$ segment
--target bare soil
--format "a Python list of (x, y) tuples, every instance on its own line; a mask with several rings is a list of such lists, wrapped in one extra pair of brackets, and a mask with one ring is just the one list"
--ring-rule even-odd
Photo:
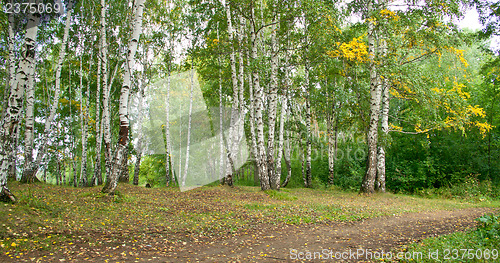
[[(319, 224), (288, 225), (284, 224), (275, 225), (255, 223), (253, 227), (245, 232), (229, 234), (218, 237), (207, 237), (199, 234), (177, 233), (174, 238), (163, 236), (159, 230), (150, 231), (146, 237), (136, 242), (125, 241), (121, 242), (115, 240), (103, 247), (89, 246), (86, 242), (75, 240), (70, 253), (64, 253), (45, 251), (39, 251), (31, 252), (15, 260), (4, 255), (0, 255), (0, 262), (301, 262), (338, 262), (342, 260), (306, 260), (293, 259), (301, 252), (300, 256), (305, 258), (307, 252), (314, 253), (341, 253), (350, 251), (354, 253), (359, 249), (369, 250), (373, 252), (393, 251), (405, 245), (430, 237), (447, 234), (472, 228), (476, 225), (475, 219), (486, 213), (496, 211), (490, 208), (471, 208), (459, 210), (416, 213), (409, 213), (397, 216), (381, 217), (351, 222), (334, 222)], [(362, 257), (355, 259), (351, 257), (347, 262), (372, 262)], [(93, 233), (81, 233), (88, 236), (92, 237)]]

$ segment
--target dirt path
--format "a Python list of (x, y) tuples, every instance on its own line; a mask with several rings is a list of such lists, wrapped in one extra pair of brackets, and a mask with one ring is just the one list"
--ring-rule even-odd
[(206, 237), (187, 234), (180, 242), (170, 242), (159, 233), (151, 233), (147, 240), (140, 240), (136, 243), (130, 244), (111, 243), (106, 247), (90, 247), (85, 244), (77, 244), (73, 253), (61, 253), (46, 251), (24, 256), (15, 260), (4, 255), (0, 257), (0, 262), (156, 262), (304, 262), (343, 262), (337, 259), (320, 260), (301, 260), (297, 258), (313, 257), (315, 251), (318, 259), (318, 254), (348, 258), (346, 262), (371, 262), (362, 255), (358, 256), (353, 254), (369, 251), (373, 253), (393, 250), (407, 244), (426, 238), (464, 230), (475, 226), (474, 219), (486, 213), (495, 211), (494, 209), (482, 208), (469, 209), (450, 211), (440, 211), (421, 213), (413, 213), (396, 216), (383, 217), (354, 222), (344, 223), (297, 225), (256, 225), (253, 231), (242, 233), (223, 239), (211, 239)]
[[(334, 256), (336, 252), (357, 253), (357, 249), (364, 249), (373, 252), (390, 251), (405, 244), (416, 242), (422, 239), (434, 236), (441, 235), (463, 230), (475, 226), (474, 219), (493, 210), (482, 208), (473, 209), (407, 214), (400, 216), (385, 217), (365, 220), (361, 222), (337, 223), (330, 225), (287, 226), (277, 229), (273, 227), (266, 227), (261, 230), (273, 230), (254, 236), (249, 234), (231, 238), (208, 245), (200, 245), (196, 243), (187, 244), (177, 252), (166, 256), (148, 259), (154, 262), (298, 262), (298, 257), (306, 258), (308, 252), (319, 254), (332, 251)], [(324, 262), (338, 262), (342, 260), (330, 260)], [(366, 261), (365, 257), (361, 256), (359, 261)], [(338, 254), (339, 258), (349, 256)], [(352, 258), (345, 261), (357, 261)], [(321, 262), (321, 259), (312, 262)]]

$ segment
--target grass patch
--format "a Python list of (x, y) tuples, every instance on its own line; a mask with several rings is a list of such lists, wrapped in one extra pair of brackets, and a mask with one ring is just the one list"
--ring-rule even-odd
[(262, 192), (258, 186), (237, 186), (232, 188), (218, 185), (201, 187), (187, 192), (181, 192), (175, 188), (147, 188), (120, 183), (118, 193), (113, 196), (100, 193), (101, 187), (79, 188), (41, 184), (20, 184), (13, 181), (9, 186), (12, 192), (18, 196), (19, 202), (14, 204), (0, 204), (0, 220), (4, 225), (0, 230), (0, 251), (12, 255), (29, 251), (44, 250), (58, 251), (70, 243), (84, 243), (90, 246), (104, 246), (114, 242), (122, 244), (129, 242), (145, 242), (153, 236), (162, 238), (167, 242), (182, 242), (191, 235), (206, 238), (258, 231), (265, 224), (328, 224), (333, 221), (352, 221), (379, 216), (438, 210), (449, 210), (473, 207), (498, 207), (499, 203), (494, 201), (472, 202), (453, 199), (431, 199), (414, 196), (394, 194), (378, 194), (370, 196), (364, 196), (336, 189), (316, 189), (294, 188)]
[(283, 200), (290, 201), (297, 200), (297, 197), (292, 195), (287, 192), (283, 191), (268, 190), (264, 192), (270, 197), (270, 198), (278, 200)]
[[(464, 232), (459, 232), (434, 238), (425, 239), (419, 243), (412, 244), (401, 251), (410, 255), (417, 255), (421, 254), (422, 258), (417, 261), (422, 262), (444, 262), (448, 261), (459, 262), (498, 262), (500, 259), (500, 223), (498, 215), (489, 214), (476, 219), (479, 223), (477, 229)], [(404, 260), (401, 262), (409, 262), (415, 260)]]

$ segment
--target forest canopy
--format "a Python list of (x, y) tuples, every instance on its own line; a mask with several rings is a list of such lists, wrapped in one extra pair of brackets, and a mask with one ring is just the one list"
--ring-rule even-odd
[[(283, 187), (338, 187), (368, 194), (385, 191), (412, 193), (442, 189), (460, 192), (462, 186), (477, 188), (495, 197), (500, 181), (500, 114), (499, 109), (500, 55), (498, 46), (489, 44), (499, 37), (499, 5), (490, 1), (462, 1), (440, 0), (419, 1), (359, 0), (337, 2), (326, 0), (277, 1), (271, 0), (139, 0), (125, 1), (71, 0), (56, 2), (33, 0), (23, 6), (18, 0), (5, 0), (0, 3), (0, 95), (2, 116), (0, 127), (0, 182), (2, 197), (15, 201), (15, 194), (8, 190), (8, 179), (29, 183), (38, 181), (82, 187), (101, 185), (103, 193), (114, 194), (121, 181), (137, 185), (179, 187), (186, 190), (211, 183), (257, 185), (263, 190), (278, 190)], [(459, 28), (458, 23), (467, 12), (478, 12), (482, 29)]]

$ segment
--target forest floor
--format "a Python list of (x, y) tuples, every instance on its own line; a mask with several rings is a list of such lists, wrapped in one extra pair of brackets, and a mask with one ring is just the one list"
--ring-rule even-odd
[(123, 184), (119, 185), (120, 194), (112, 197), (98, 193), (100, 188), (77, 188), (39, 184), (23, 185), (13, 182), (8, 185), (19, 201), (15, 204), (0, 204), (0, 262), (296, 262), (295, 258), (313, 257), (316, 251), (317, 262), (338, 262), (329, 256), (348, 257), (347, 261), (372, 262), (363, 253), (381, 253), (404, 251), (406, 245), (425, 238), (464, 230), (475, 226), (475, 219), (483, 214), (499, 210), (500, 202), (483, 200), (473, 201), (442, 199), (429, 199), (413, 196), (390, 194), (380, 194), (365, 196), (333, 189), (284, 189), (279, 192), (262, 192), (256, 187), (241, 187), (230, 188), (222, 186), (204, 187), (183, 193), (173, 188), (147, 188)]

